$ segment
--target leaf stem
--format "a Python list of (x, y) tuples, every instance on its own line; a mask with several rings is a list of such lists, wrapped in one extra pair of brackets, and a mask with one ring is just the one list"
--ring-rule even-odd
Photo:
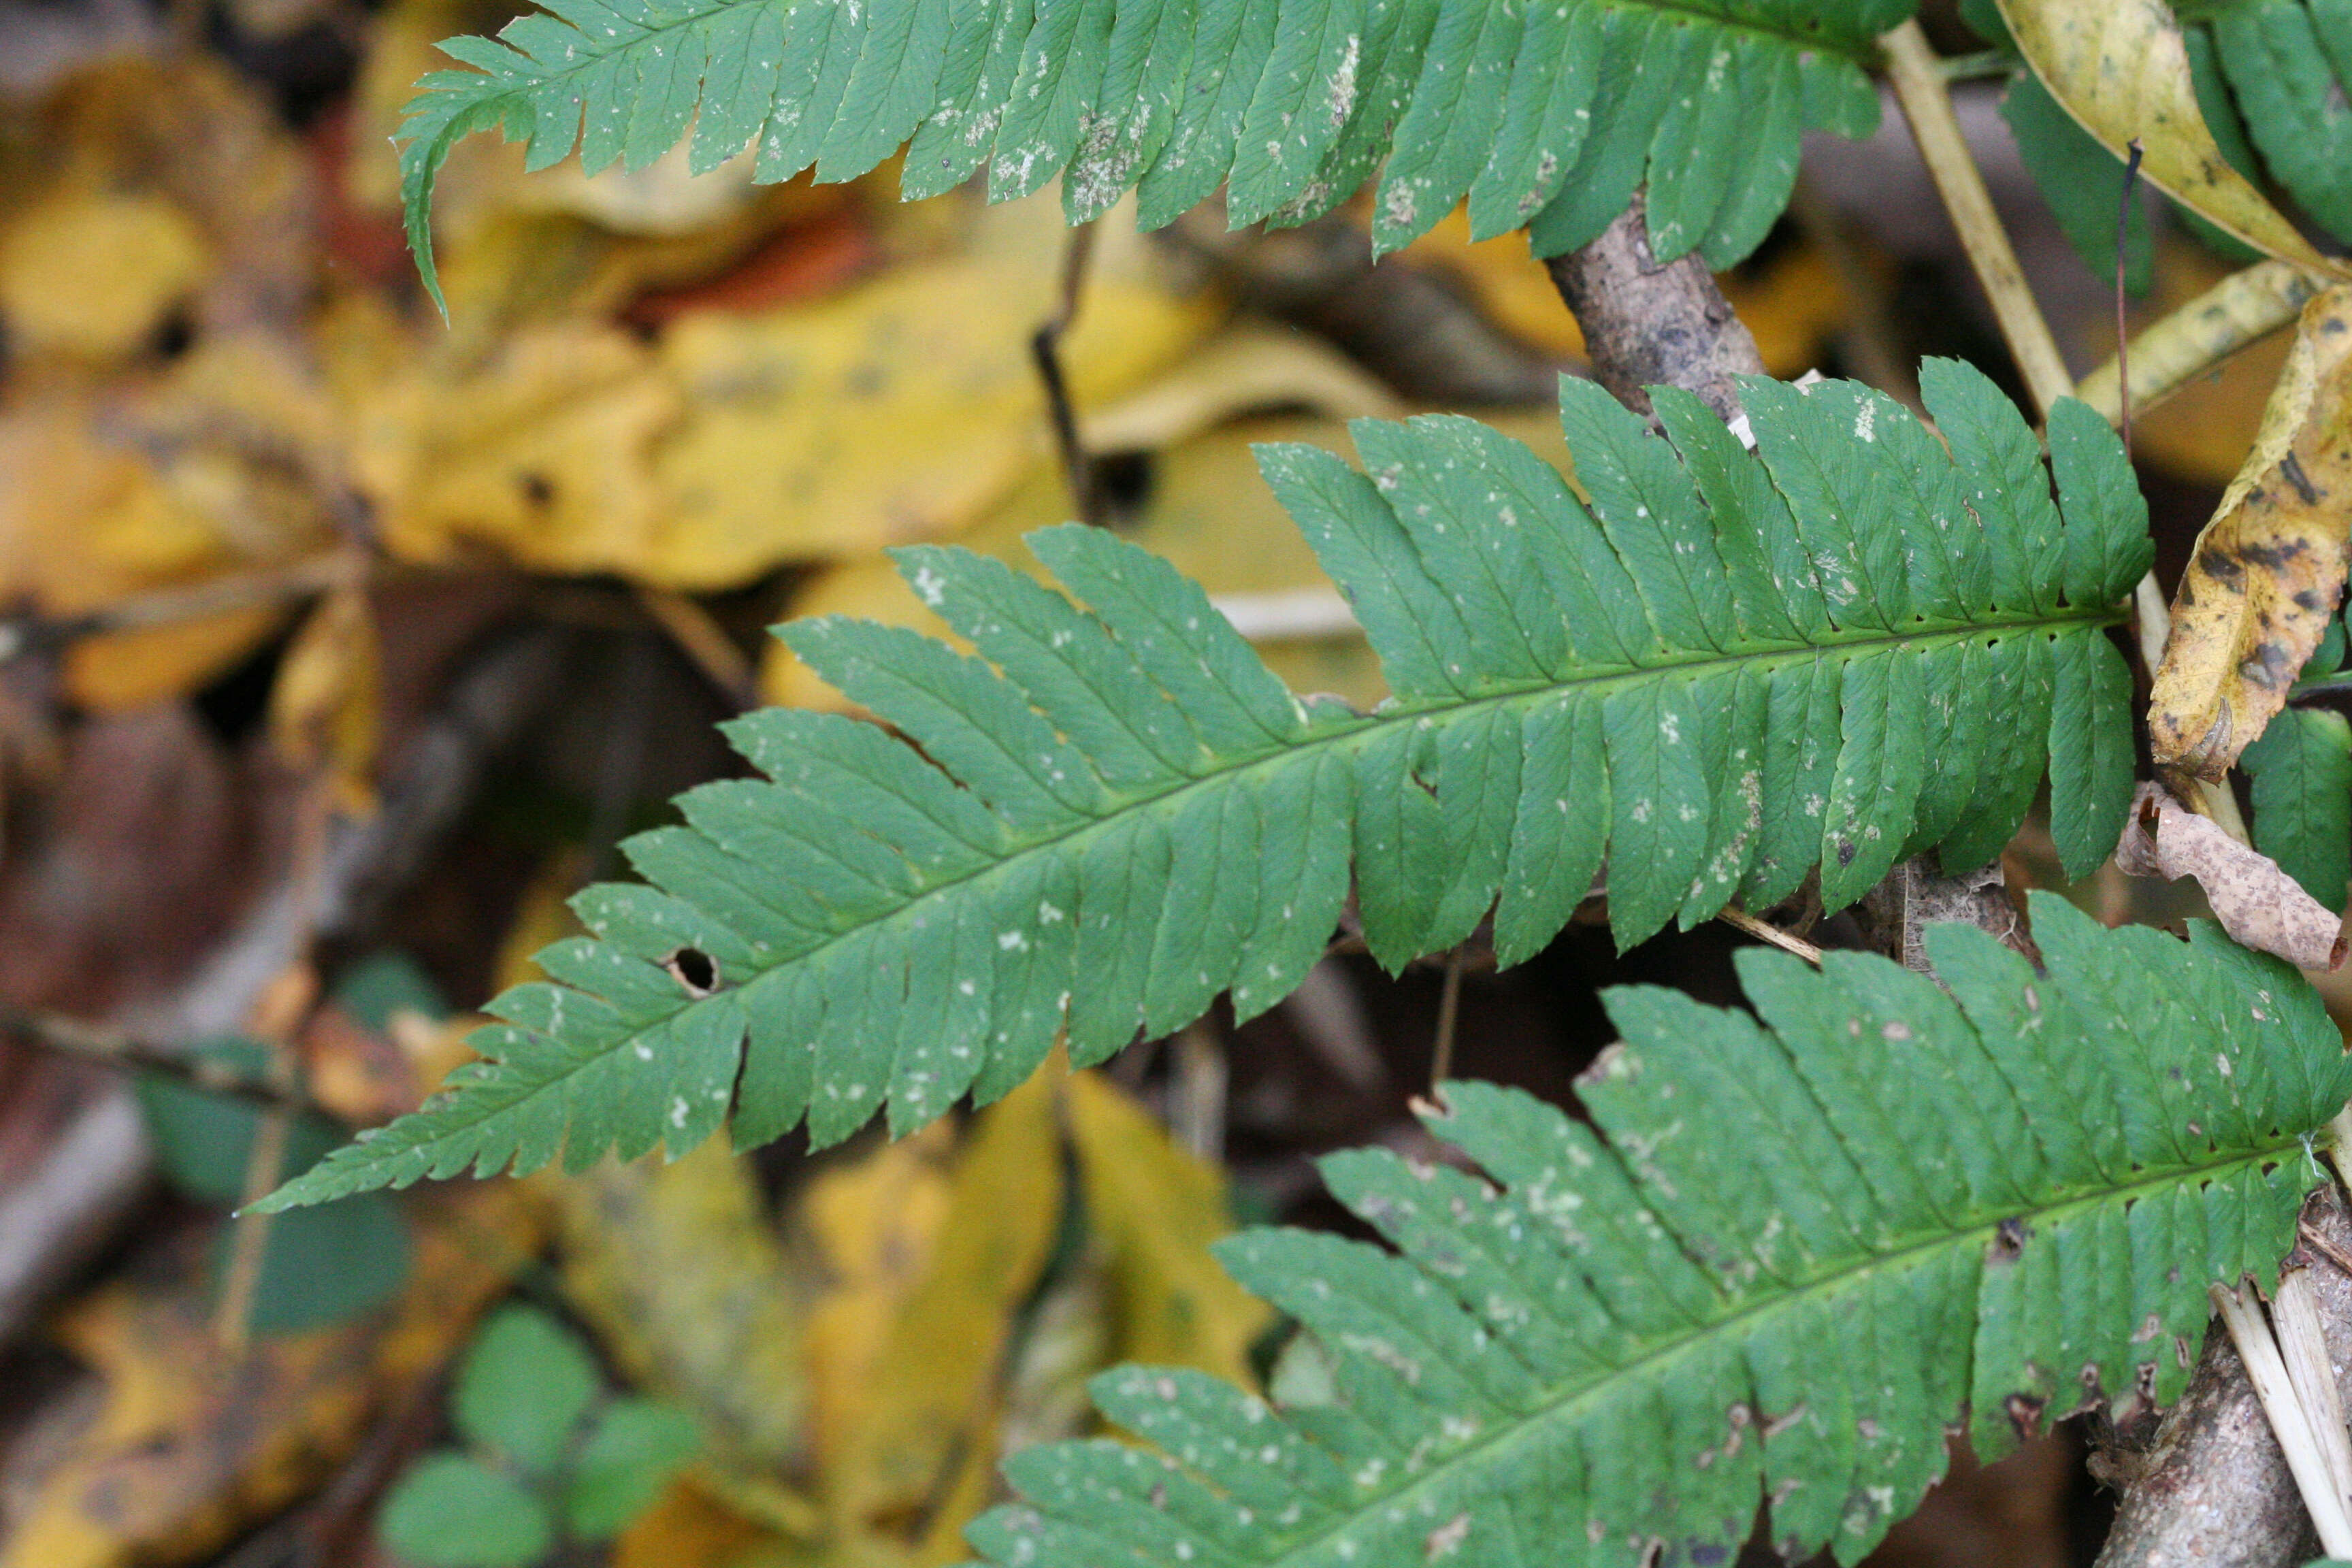
[(1947, 77), (1923, 31), (1914, 19), (1881, 37), (1889, 80), (1935, 184), (1973, 268), (1990, 302), (2002, 336), (2042, 416), (2045, 417), (2059, 398), (2072, 394), (2074, 384), (2048, 325), (2033, 296), (1952, 109)]
[(1822, 950), (1807, 941), (1770, 924), (1736, 905), (1731, 905), (1719, 911), (1717, 918), (1737, 929), (1789, 952), (1818, 967), (1822, 963)]

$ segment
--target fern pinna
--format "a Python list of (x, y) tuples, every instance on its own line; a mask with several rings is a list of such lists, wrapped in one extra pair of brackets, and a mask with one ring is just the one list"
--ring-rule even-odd
[(1926, 941), (1942, 986), (1873, 955), (1831, 952), (1820, 972), (1761, 948), (1738, 953), (1742, 982), (1763, 1021), (1643, 986), (1606, 997), (1622, 1040), (1579, 1083), (1589, 1127), (1513, 1089), (1454, 1083), (1429, 1121), (1484, 1174), (1358, 1151), (1325, 1162), (1331, 1189), (1398, 1250), (1301, 1231), (1255, 1231), (1219, 1246), (1227, 1268), (1315, 1335), (1326, 1373), (1316, 1396), (1284, 1411), (1199, 1373), (1129, 1366), (1096, 1380), (1103, 1411), (1160, 1451), (1097, 1440), (1018, 1453), (1005, 1469), (1030, 1501), (983, 1516), (970, 1539), (1004, 1568), (1400, 1568), (1730, 1563), (1769, 1495), (1773, 1542), (1791, 1563), (1827, 1544), (1842, 1563), (1859, 1559), (1944, 1471), (1946, 1428), (1966, 1419), (1981, 1458), (2099, 1396), (2179, 1396), (2208, 1317), (2207, 1283), (2268, 1272), (2291, 1244), (2302, 1195), (2318, 1177), (2306, 1142), (2352, 1094), (2352, 1064), (2314, 990), (2292, 970), (2197, 925), (2189, 946), (2144, 926), (2107, 931), (2053, 895), (2032, 895), (2043, 973), (1973, 926), (1933, 925)]
[(901, 1131), (1020, 1083), (1064, 1032), (1080, 1066), (1189, 1023), (1226, 990), (1244, 1019), (1281, 1000), (1325, 951), (1352, 885), (1365, 942), (1389, 969), (1463, 941), (1489, 915), (1500, 960), (1523, 960), (1557, 933), (1607, 858), (1610, 918), (1620, 943), (1789, 896), (1816, 866), (1825, 907), (1850, 904), (1903, 856), (1938, 847), (1950, 867), (1990, 858), (2017, 828), (2048, 763), (2059, 850), (2079, 876), (2113, 847), (2131, 790), (2128, 675), (2105, 631), (2149, 559), (2145, 510), (2114, 433), (2084, 405), (2062, 404), (2050, 423), (2055, 498), (2032, 431), (1990, 382), (1958, 363), (1930, 362), (1922, 381), (1944, 441), (1885, 396), (1854, 384), (1744, 384), (1756, 454), (1686, 393), (1654, 394), (1671, 445), (1590, 383), (1564, 383), (1561, 415), (1582, 496), (1528, 447), (1454, 416), (1355, 426), (1369, 476), (1308, 446), (1264, 447), (1262, 467), (1363, 622), (1394, 695), (1370, 715), (1288, 693), (1193, 584), (1109, 532), (1070, 525), (1033, 534), (1030, 546), (1082, 605), (988, 558), (937, 547), (899, 553), (911, 585), (979, 649), (976, 658), (909, 631), (838, 618), (793, 624), (780, 634), (820, 673), (917, 744), (844, 717), (771, 709), (730, 726), (767, 782), (719, 782), (679, 797), (686, 825), (639, 835), (625, 848), (652, 886), (598, 886), (573, 901), (595, 939), (559, 942), (538, 957), (553, 982), (509, 990), (475, 1043), (487, 1058), (426, 1108), (327, 1160), (270, 1200), (279, 1206), (434, 1176), (694, 1147), (731, 1114), (739, 1146), (771, 1141), (804, 1119), (819, 1144), (847, 1137), (885, 1103)]
[(545, 168), (579, 149), (587, 170), (649, 163), (692, 132), (691, 166), (700, 173), (755, 145), (757, 179), (856, 177), (910, 141), (902, 184), (909, 198), (943, 193), (989, 165), (993, 197), (1024, 196), (1059, 174), (1072, 221), (1097, 217), (1132, 187), (1146, 226), (1162, 226), (1226, 185), (1233, 222), (1304, 222), (1346, 199), (1387, 160), (1376, 204), (1375, 245), (1392, 249), (1427, 230), (1466, 195), (1480, 237), (1529, 225), (1538, 255), (1560, 254), (1596, 237), (1646, 182), (1652, 243), (1664, 259), (1697, 248), (1718, 269), (1747, 256), (1787, 205), (1805, 129), (1864, 135), (1876, 125), (1877, 99), (1865, 73), (1877, 34), (1910, 15), (1910, 0), (552, 0), (493, 39), (459, 37), (440, 47), (475, 70), (429, 74), (401, 130), (409, 232), (431, 285), (429, 209), (435, 174), (457, 140), (494, 127), (529, 144), (528, 165)]

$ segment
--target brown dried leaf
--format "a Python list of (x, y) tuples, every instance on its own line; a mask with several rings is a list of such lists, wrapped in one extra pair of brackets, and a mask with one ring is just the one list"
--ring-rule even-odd
[(2153, 681), (2149, 720), (2154, 760), (2208, 779), (2219, 779), (2284, 704), (2288, 689), (2315, 647), (2342, 594), (2352, 532), (2352, 288), (2339, 288), (2317, 297), (2305, 308), (2288, 364), (2267, 409), (2254, 447), (2199, 539), (2175, 599), (2164, 658)]
[(2116, 855), (2117, 866), (2129, 875), (2168, 879), (2192, 878), (2200, 883), (2218, 921), (2231, 938), (2247, 947), (2277, 955), (2306, 970), (2333, 971), (2343, 963), (2347, 952), (2340, 918), (2315, 900), (2271, 859), (2231, 838), (2211, 821), (2189, 812), (2158, 784), (2143, 783)]

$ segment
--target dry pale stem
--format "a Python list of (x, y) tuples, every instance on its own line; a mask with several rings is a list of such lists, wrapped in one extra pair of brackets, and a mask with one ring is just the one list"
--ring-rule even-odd
[(1952, 109), (1947, 79), (1923, 31), (1914, 20), (1882, 37), (1889, 80), (1939, 195), (1993, 311), (2001, 334), (2041, 413), (2045, 416), (2059, 398), (2070, 395), (2074, 385), (2031, 289)]

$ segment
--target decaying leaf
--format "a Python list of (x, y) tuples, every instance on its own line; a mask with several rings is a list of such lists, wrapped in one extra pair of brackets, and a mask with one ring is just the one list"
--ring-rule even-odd
[(202, 235), (178, 206), (153, 195), (79, 189), (56, 193), (0, 228), (0, 318), (26, 352), (56, 351), (95, 360), (126, 355), (142, 343), (208, 274), (213, 259)]
[[(1060, 233), (1057, 211), (1033, 202), (1009, 218), (992, 214), (962, 256), (906, 265), (822, 301), (753, 316), (699, 311), (678, 319), (662, 342), (662, 364), (687, 397), (688, 418), (659, 449), (656, 472), (673, 521), (672, 542), (647, 575), (686, 589), (736, 584), (781, 561), (855, 559), (887, 544), (950, 538), (972, 526), (1050, 459), (1042, 392), (1025, 351), (1030, 335), (1053, 310)], [(1076, 321), (1062, 347), (1073, 400), (1081, 410), (1100, 407), (1177, 363), (1217, 324), (1213, 305), (1171, 292), (1112, 218)]]
[(983, 1476), (993, 1467), (996, 1386), (1015, 1327), (1015, 1311), (1039, 1281), (1061, 1222), (1064, 1194), (1058, 1123), (1061, 1073), (1047, 1069), (979, 1116), (954, 1164), (931, 1260), (891, 1322), (860, 1396), (824, 1456), (828, 1509), (843, 1535), (904, 1522), (926, 1528), (938, 1522), (927, 1517), (955, 1492), (958, 1473), (978, 1460)]
[(2238, 238), (2272, 256), (2319, 271), (2342, 274), (2342, 267), (2323, 258), (2224, 156), (2200, 111), (2181, 26), (2161, 0), (2000, 0), (2000, 7), (2020, 47), (2050, 93), (2098, 141), (2121, 158), (2135, 139), (2143, 145), (2143, 173), (2150, 183)]
[(1114, 1293), (1112, 1319), (1118, 1359), (1155, 1364), (1195, 1366), (1240, 1384), (1254, 1381), (1248, 1351), (1273, 1321), (1271, 1310), (1235, 1283), (1210, 1254), (1210, 1246), (1232, 1229), (1224, 1173), (1178, 1146), (1163, 1127), (1098, 1073), (1074, 1074), (1066, 1088), (1068, 1123), (1077, 1154), (1088, 1222), (1104, 1254)]
[(2284, 704), (2287, 691), (2321, 637), (2343, 592), (2352, 529), (2352, 289), (2336, 289), (2315, 299), (2304, 310), (2295, 344), (2252, 449), (2199, 540), (2176, 596), (2164, 658), (2153, 681), (2149, 715), (2152, 751), (2158, 764), (2218, 780)]
[(673, 1163), (607, 1162), (587, 1173), (548, 1182), (558, 1222), (567, 1294), (631, 1382), (691, 1405), (701, 1420), (718, 1464), (747, 1472), (793, 1470), (805, 1459), (809, 1410), (804, 1338), (811, 1290), (805, 1274), (793, 1268), (770, 1229), (751, 1168), (716, 1142)]
[[(7, 1513), (0, 1568), (112, 1568), (195, 1561), (316, 1485), (363, 1436), (386, 1399), (409, 1390), (455, 1352), (478, 1312), (528, 1259), (536, 1244), (535, 1204), (522, 1188), (484, 1185), (422, 1217), (415, 1271), (402, 1296), (386, 1310), (331, 1329), (257, 1340), (238, 1358), (224, 1353), (215, 1334), (202, 1249), (183, 1247), (163, 1276), (110, 1284), (68, 1310), (60, 1329), (66, 1345), (102, 1379), (102, 1390), (78, 1433), (58, 1433), (58, 1462), (31, 1473), (12, 1468), (44, 1445), (20, 1441), (0, 1487), (20, 1500)], [(77, 1408), (53, 1405), (47, 1418), (73, 1419)]]
[(2247, 947), (2279, 956), (2306, 970), (2333, 971), (2344, 963), (2347, 947), (2340, 917), (2319, 903), (2275, 862), (2235, 840), (2209, 819), (2188, 811), (2158, 784), (2142, 784), (2115, 858), (2127, 875), (2195, 879), (2202, 888), (2217, 920), (2231, 938)]
[(271, 689), (269, 717), (273, 741), (281, 753), (299, 766), (324, 768), (331, 784), (337, 804), (348, 811), (364, 811), (373, 805), (372, 774), (379, 739), (381, 651), (374, 617), (364, 591), (355, 582), (322, 596), (289, 646)]
[[(330, 440), (318, 386), (282, 343), (256, 334), (207, 338), (156, 381), (101, 389), (59, 386), (41, 401), (0, 413), (0, 603), (60, 620), (107, 608), (127, 599), (240, 573), (287, 565), (315, 552), (327, 528), (320, 498), (305, 469)], [(79, 640), (67, 658), (68, 689), (82, 704), (112, 711), (196, 688), (246, 652), (283, 618), (279, 610), (264, 605)]]

